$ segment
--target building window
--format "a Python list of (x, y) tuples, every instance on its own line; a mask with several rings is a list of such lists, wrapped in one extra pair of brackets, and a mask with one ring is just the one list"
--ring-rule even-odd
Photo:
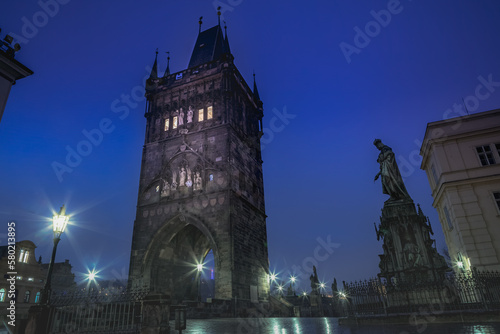
[(30, 297), (30, 292), (29, 290), (25, 292), (24, 302), (27, 303), (29, 303)]
[(169, 119), (166, 119), (165, 122), (164, 131), (168, 131), (169, 129)]
[(0, 289), (0, 302), (4, 302), (5, 300), (5, 298), (6, 292), (4, 288)]
[(445, 205), (443, 211), (444, 209), (445, 218), (446, 218), (449, 229), (450, 230), (454, 229), (453, 228), (452, 222), (450, 216), (448, 209)]
[(18, 261), (23, 263), (27, 263), (28, 261), (29, 253), (31, 253), (27, 250), (21, 249), (19, 253), (19, 256)]
[(432, 175), (434, 179), (435, 184), (438, 184), (438, 178), (435, 167), (434, 165), (431, 165), (431, 169)]
[(480, 159), (481, 163), (482, 166), (491, 165), (491, 164), (495, 164), (495, 161), (493, 157), (492, 152), (489, 145), (486, 145), (482, 146), (476, 147), (476, 150)]
[(213, 181), (214, 177), (213, 174), (209, 174), (209, 181)]
[(202, 122), (204, 119), (204, 109), (199, 109), (198, 114), (198, 122)]
[(500, 192), (494, 192), (493, 195), (498, 209), (500, 212)]
[(40, 297), (40, 292), (37, 292), (35, 298), (35, 303), (39, 303)]
[(24, 278), (21, 276), (16, 276), (16, 280), (21, 280)]
[(212, 119), (213, 117), (213, 110), (212, 106), (209, 106), (207, 109), (207, 120)]
[(178, 117), (176, 116), (173, 117), (172, 128), (175, 129), (176, 129), (178, 124)]
[(28, 277), (28, 281), (34, 281), (34, 278), (30, 277), (29, 279)]

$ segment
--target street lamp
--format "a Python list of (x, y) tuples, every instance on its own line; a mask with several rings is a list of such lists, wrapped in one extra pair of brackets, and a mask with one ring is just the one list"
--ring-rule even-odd
[(295, 296), (294, 284), (296, 281), (296, 277), (292, 276), (291, 275), (290, 279), (292, 287), (292, 291)]
[(201, 300), (201, 281), (202, 277), (203, 263), (199, 263), (196, 265), (196, 269), (197, 271), (195, 275), (197, 283), (197, 301), (200, 302)]
[(87, 274), (85, 274), (87, 281), (88, 279), (87, 290), (88, 288), (87, 294), (90, 295), (91, 285), (92, 287), (92, 282), (96, 282), (96, 280), (98, 277), (98, 275), (99, 271), (96, 271), (94, 267), (91, 272), (89, 269)]
[(46, 282), (41, 294), (40, 304), (49, 304), (49, 299), (51, 288), (51, 279), (55, 258), (58, 243), (62, 234), (65, 230), (69, 220), (69, 216), (64, 215), (66, 210), (65, 205), (63, 205), (60, 210), (58, 214), (54, 214), (53, 219), (53, 241), (54, 243), (51, 260), (49, 264), (49, 267)]

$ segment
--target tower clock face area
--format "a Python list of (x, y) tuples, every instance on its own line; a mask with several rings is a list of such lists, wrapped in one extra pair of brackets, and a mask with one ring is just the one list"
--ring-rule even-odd
[[(146, 286), (153, 291), (169, 294), (178, 302), (196, 299), (200, 291), (199, 280), (214, 280), (213, 299), (235, 299), (251, 302), (267, 302), (269, 291), (267, 279), (268, 270), (267, 238), (260, 139), (263, 110), (255, 85), (252, 92), (236, 67), (219, 25), (200, 33), (187, 70), (160, 77), (155, 73), (156, 63), (146, 85), (147, 109), (145, 116), (147, 121), (140, 179), (137, 212), (133, 236), (130, 275), (131, 285)], [(213, 268), (207, 268), (210, 278), (203, 276), (204, 264), (208, 253), (213, 254)], [(205, 44), (203, 48), (196, 48), (200, 44)]]

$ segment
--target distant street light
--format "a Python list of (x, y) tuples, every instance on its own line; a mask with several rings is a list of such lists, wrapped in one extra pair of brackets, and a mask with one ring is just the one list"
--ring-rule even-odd
[(94, 267), (91, 272), (89, 269), (87, 274), (85, 274), (85, 275), (88, 282), (87, 286), (88, 292), (89, 296), (90, 295), (90, 291), (92, 284), (92, 282), (96, 282), (96, 279), (100, 276), (96, 275), (100, 272), (98, 271), (96, 271)]
[(277, 287), (278, 291), (279, 291), (279, 295), (282, 295), (283, 287), (283, 286), (279, 284)]
[(65, 216), (65, 205), (63, 205), (60, 210), (58, 214), (54, 214), (53, 219), (53, 240), (54, 244), (53, 249), (51, 260), (49, 264), (49, 267), (45, 286), (42, 290), (40, 302), (42, 304), (48, 304), (51, 290), (51, 281), (53, 268), (55, 260), (56, 250), (62, 234), (65, 230), (69, 220), (69, 216)]
[(294, 284), (296, 281), (296, 277), (292, 276), (291, 275), (290, 280), (291, 282), (293, 295), (295, 295)]

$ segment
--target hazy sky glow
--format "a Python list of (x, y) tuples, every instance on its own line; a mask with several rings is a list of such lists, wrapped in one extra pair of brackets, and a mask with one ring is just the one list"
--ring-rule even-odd
[[(395, 151), (409, 193), (431, 219), (440, 252), (445, 244), (425, 173), (421, 171), (418, 153), (427, 123), (461, 115), (462, 97), (471, 113), (500, 108), (500, 44), (498, 39), (499, 1), (406, 0), (396, 1), (315, 1), (311, 2), (226, 0), (220, 2), (202, 1), (63, 0), (43, 1), (9, 1), (0, 13), (1, 39), (8, 31), (16, 34), (23, 48), (15, 57), (36, 73), (18, 82), (12, 89), (0, 127), (0, 244), (6, 244), (7, 221), (17, 221), (17, 240), (31, 239), (38, 247), (36, 253), (48, 261), (52, 247), (50, 217), (64, 202), (72, 219), (58, 247), (57, 262), (69, 258), (75, 272), (86, 273), (95, 267), (102, 278), (127, 278), (145, 127), (143, 86), (153, 62), (155, 49), (159, 47), (159, 74), (165, 71), (167, 50), (171, 54), (171, 73), (186, 69), (198, 31), (198, 17), (204, 16), (203, 30), (217, 24), (216, 6), (222, 4), (235, 63), (249, 84), (254, 70), (264, 107), (263, 153), (269, 253), (271, 270), (298, 275), (296, 286), (309, 290), (309, 280), (299, 272), (311, 270), (311, 258), (318, 262), (318, 275), (329, 287), (335, 275), (338, 281), (363, 279), (376, 275), (382, 246), (372, 228), (388, 195), (383, 195), (380, 182), (372, 181), (379, 168), (373, 140), (378, 137)], [(81, 149), (85, 156), (67, 160), (68, 151)], [(68, 169), (57, 177), (53, 166), (66, 165)], [(80, 144), (90, 136), (94, 139), (90, 147)]]

